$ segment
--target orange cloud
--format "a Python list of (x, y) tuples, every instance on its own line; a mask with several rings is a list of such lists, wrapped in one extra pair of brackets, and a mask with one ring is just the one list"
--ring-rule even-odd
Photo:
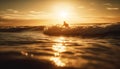
[(119, 8), (115, 7), (108, 7), (107, 10), (119, 10)]

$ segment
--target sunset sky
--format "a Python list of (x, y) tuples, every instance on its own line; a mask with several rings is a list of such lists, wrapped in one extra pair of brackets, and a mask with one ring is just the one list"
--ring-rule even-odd
[(39, 20), (44, 23), (54, 22), (57, 23), (62, 22), (64, 20), (70, 23), (99, 23), (112, 22), (116, 22), (120, 21), (120, 0), (0, 0), (0, 18), (2, 22), (2, 19), (26, 19), (30, 20), (35, 19)]

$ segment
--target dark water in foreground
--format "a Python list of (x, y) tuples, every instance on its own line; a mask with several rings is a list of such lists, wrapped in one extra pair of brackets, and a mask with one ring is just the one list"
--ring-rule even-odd
[(0, 32), (0, 69), (119, 69), (120, 67), (120, 53), (119, 55), (120, 49), (120, 38), (119, 36), (115, 37), (93, 38), (83, 38), (76, 36), (77, 37), (72, 37), (54, 36), (48, 36), (43, 34), (39, 32), (35, 32), (31, 31), (32, 32)]

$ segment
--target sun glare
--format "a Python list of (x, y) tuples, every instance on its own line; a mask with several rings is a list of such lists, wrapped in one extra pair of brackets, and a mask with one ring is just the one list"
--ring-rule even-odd
[(60, 24), (64, 22), (63, 21), (71, 22), (70, 21), (72, 20), (70, 19), (74, 17), (73, 14), (74, 14), (72, 4), (62, 3), (58, 4), (57, 4), (53, 6), (53, 15), (56, 17), (52, 17), (58, 21), (56, 22)]
[(60, 10), (62, 11), (58, 11), (57, 14), (59, 20), (64, 21), (68, 21), (70, 16), (70, 13), (66, 10)]
[(64, 11), (60, 11), (62, 12), (59, 12), (59, 16), (63, 18), (67, 18), (68, 16), (68, 12)]

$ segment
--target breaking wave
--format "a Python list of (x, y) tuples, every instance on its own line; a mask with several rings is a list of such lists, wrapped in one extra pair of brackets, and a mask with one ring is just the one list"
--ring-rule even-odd
[(40, 31), (44, 29), (46, 27), (44, 26), (15, 26), (17, 27), (9, 26), (6, 27), (4, 26), (2, 27), (1, 25), (0, 30), (0, 32), (18, 32), (31, 31)]
[(76, 26), (68, 28), (63, 28), (59, 26), (55, 26), (49, 27), (44, 30), (44, 33), (48, 35), (64, 35), (79, 36), (101, 36), (116, 35), (120, 35), (120, 23), (116, 23), (114, 24), (100, 25), (90, 25), (80, 26)]
[(0, 27), (0, 32), (17, 32), (32, 31), (42, 31), (44, 34), (49, 35), (55, 36), (59, 35), (72, 36), (108, 36), (108, 35), (112, 36), (116, 35), (114, 36), (119, 35), (120, 35), (120, 23), (116, 23), (112, 24), (105, 24), (101, 25), (103, 24), (99, 25), (86, 25), (72, 26), (69, 28), (64, 28), (60, 26), (48, 26), (50, 27), (46, 26), (32, 26), (34, 27), (29, 26), (25, 26), (23, 27), (24, 26), (18, 27)]

